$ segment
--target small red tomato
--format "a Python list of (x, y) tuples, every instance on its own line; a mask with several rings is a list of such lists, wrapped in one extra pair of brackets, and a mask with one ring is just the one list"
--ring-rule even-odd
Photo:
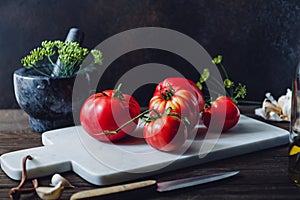
[(123, 138), (128, 134), (135, 130), (138, 122), (138, 119), (123, 128), (117, 133), (104, 134), (105, 131), (114, 131), (127, 122), (136, 116), (140, 114), (140, 106), (136, 100), (132, 96), (125, 94), (121, 94), (113, 90), (106, 90), (101, 93), (97, 93), (92, 95), (86, 100), (81, 109), (80, 116), (81, 125), (87, 133), (96, 139), (100, 141), (112, 141), (119, 140)]
[[(228, 130), (235, 126), (238, 122), (240, 117), (240, 112), (237, 106), (232, 100), (231, 98), (224, 96), (222, 96), (218, 98), (210, 105), (212, 106), (205, 109), (204, 110), (202, 114), (202, 118), (203, 122), (206, 127), (209, 127), (211, 122), (212, 130), (215, 127), (223, 131), (223, 132)], [(210, 120), (213, 115), (215, 120), (216, 118), (216, 121), (212, 121)]]
[(144, 137), (147, 143), (154, 148), (159, 150), (162, 151), (167, 151), (165, 152), (173, 151), (177, 149), (183, 145), (187, 138), (187, 130), (186, 126), (179, 116), (167, 115), (150, 122), (146, 123), (143, 130)]

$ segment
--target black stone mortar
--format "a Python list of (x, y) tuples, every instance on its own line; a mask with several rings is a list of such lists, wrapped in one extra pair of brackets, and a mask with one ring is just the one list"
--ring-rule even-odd
[(29, 119), (30, 127), (36, 132), (41, 133), (50, 130), (74, 125), (73, 115), (72, 110), (72, 94), (74, 82), (76, 77), (48, 77), (40, 75), (32, 69), (21, 68), (15, 71), (13, 76), (15, 96), (18, 103), (21, 108), (29, 115)]

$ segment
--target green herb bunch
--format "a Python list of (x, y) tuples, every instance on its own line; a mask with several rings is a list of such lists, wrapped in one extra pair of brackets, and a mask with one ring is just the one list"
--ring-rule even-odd
[[(64, 42), (58, 40), (56, 41), (43, 41), (40, 47), (33, 49), (28, 55), (21, 59), (22, 65), (26, 68), (32, 68), (36, 71), (42, 75), (49, 76), (56, 76), (65, 77), (72, 76), (78, 73), (80, 66), (85, 58), (88, 54), (89, 50), (80, 46), (78, 42), (72, 42), (68, 41)], [(92, 49), (91, 53), (94, 59), (94, 64), (102, 64), (102, 54), (100, 50)], [(41, 63), (46, 63), (50, 64), (48, 71), (42, 70), (40, 68)], [(57, 73), (53, 73), (54, 67), (60, 71)], [(54, 59), (59, 59), (59, 62), (55, 62)], [(84, 69), (85, 71), (88, 69)]]
[[(226, 96), (230, 97), (236, 104), (238, 103), (238, 99), (241, 98), (245, 98), (246, 96), (247, 91), (246, 90), (246, 86), (241, 84), (241, 83), (236, 84), (230, 79), (222, 62), (223, 57), (220, 55), (216, 56), (218, 57), (213, 58), (212, 62), (216, 65), (221, 68), (221, 71), (224, 77), (224, 80), (221, 86), (225, 87), (226, 91)], [(202, 73), (200, 78), (198, 82), (196, 83), (200, 90), (204, 89), (203, 84), (210, 76), (209, 70), (206, 68), (205, 68)]]

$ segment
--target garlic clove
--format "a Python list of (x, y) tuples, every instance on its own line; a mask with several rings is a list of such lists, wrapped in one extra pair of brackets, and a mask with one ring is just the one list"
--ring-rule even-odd
[(288, 89), (286, 95), (281, 95), (283, 96), (279, 97), (278, 102), (279, 107), (282, 109), (282, 118), (285, 120), (290, 120), (291, 112), (291, 90)]
[(38, 187), (35, 189), (37, 194), (41, 199), (46, 200), (56, 200), (60, 198), (62, 194), (64, 188), (65, 187), (60, 184), (58, 184), (54, 187), (44, 187), (42, 186)]
[(274, 106), (278, 106), (278, 103), (271, 94), (272, 93), (266, 93), (265, 95), (267, 99), (268, 100), (270, 100), (268, 101), (274, 105)]
[(270, 114), (274, 113), (278, 115), (279, 116), (281, 115), (282, 111), (283, 110), (279, 107), (278, 107), (267, 100), (264, 100), (263, 105), (263, 109), (265, 112), (267, 117), (269, 118), (270, 116)]
[(283, 108), (286, 103), (287, 99), (288, 100), (286, 95), (283, 95), (279, 97), (278, 102), (278, 106), (282, 108)]
[(51, 184), (51, 186), (55, 186), (59, 184), (61, 184), (61, 186), (74, 188), (76, 187), (72, 185), (67, 179), (63, 177), (59, 174), (54, 174), (52, 177), (50, 186)]

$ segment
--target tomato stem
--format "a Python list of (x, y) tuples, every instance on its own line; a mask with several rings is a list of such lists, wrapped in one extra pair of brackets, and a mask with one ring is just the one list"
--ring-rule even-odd
[(122, 92), (121, 91), (122, 83), (120, 83), (115, 90), (112, 96), (112, 97), (120, 99), (122, 101), (124, 101), (124, 97)]
[(183, 120), (183, 121), (186, 125), (190, 126), (191, 124), (190, 120), (186, 117), (183, 117), (179, 114), (175, 112), (171, 112), (172, 110), (172, 108), (170, 107), (167, 109), (166, 110), (164, 115), (173, 116), (179, 117), (179, 118)]
[(117, 129), (112, 131), (108, 130), (103, 131), (102, 133), (105, 134), (116, 134), (125, 127), (129, 125), (129, 124), (133, 122), (137, 119), (141, 118), (142, 120), (145, 116), (145, 115), (151, 112), (155, 112), (156, 113), (156, 117), (155, 118), (147, 117), (146, 118), (147, 122), (148, 120), (153, 121), (155, 119), (160, 118), (161, 116), (156, 110), (152, 109), (153, 110), (147, 110), (136, 116), (122, 125)]
[(171, 85), (169, 85), (169, 90), (167, 89), (163, 91), (162, 92), (162, 88), (160, 91), (161, 93), (161, 97), (162, 96), (164, 100), (170, 100), (173, 96), (175, 92), (175, 91)]
[[(116, 134), (131, 123), (138, 119), (142, 119), (145, 122), (150, 122), (160, 118), (163, 116), (176, 116), (182, 119), (183, 121), (186, 125), (190, 125), (191, 124), (189, 120), (186, 117), (182, 118), (182, 117), (181, 115), (175, 112), (172, 112), (172, 108), (170, 107), (169, 106), (163, 114), (161, 114), (156, 110), (155, 109), (147, 110), (141, 113), (125, 123), (115, 130), (105, 130), (101, 133), (109, 135), (112, 134)], [(152, 115), (147, 116), (145, 115), (152, 112), (156, 113), (155, 114), (155, 116), (150, 116)]]

